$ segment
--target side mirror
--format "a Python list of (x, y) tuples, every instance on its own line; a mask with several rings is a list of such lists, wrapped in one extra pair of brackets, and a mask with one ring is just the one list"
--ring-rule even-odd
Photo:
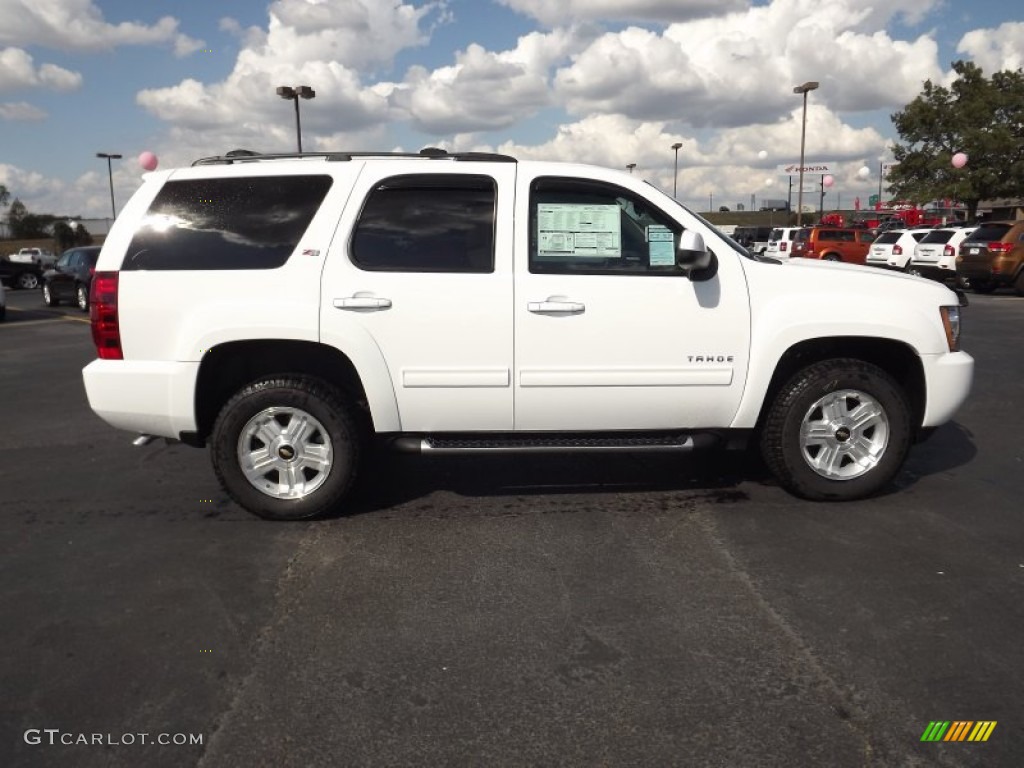
[(684, 230), (681, 235), (676, 261), (678, 266), (692, 279), (702, 279), (697, 275), (706, 271), (711, 264), (712, 255), (706, 248), (702, 235), (692, 230)]

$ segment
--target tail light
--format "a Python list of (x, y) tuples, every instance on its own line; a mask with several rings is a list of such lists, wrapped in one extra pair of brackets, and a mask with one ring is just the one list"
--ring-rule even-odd
[(100, 359), (123, 359), (123, 353), (119, 331), (118, 306), (118, 284), (119, 272), (99, 272), (94, 274), (90, 289), (90, 316), (93, 341)]
[(956, 250), (952, 245), (946, 244), (943, 250), (944, 257), (951, 257), (956, 255)]
[(987, 247), (992, 253), (1001, 254), (1009, 253), (1013, 247), (1013, 243), (1009, 242), (993, 241), (988, 243)]
[(892, 253), (897, 256), (902, 254), (903, 250), (901, 246), (897, 244), (893, 246), (893, 249)]
[(787, 241), (783, 241), (779, 243), (779, 251), (784, 252), (788, 251), (787, 250)]

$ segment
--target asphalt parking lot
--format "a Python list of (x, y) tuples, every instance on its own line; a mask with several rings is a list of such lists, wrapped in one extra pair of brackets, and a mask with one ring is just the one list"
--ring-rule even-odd
[[(78, 372), (93, 357), (88, 324), (76, 309), (44, 309), (37, 293), (8, 292), (8, 321), (0, 325), (0, 520), (1, 766), (328, 766), (369, 765), (1020, 766), (1024, 758), (1024, 517), (1021, 513), (1024, 298), (970, 295), (963, 344), (978, 362), (974, 392), (955, 420), (916, 448), (892, 491), (869, 501), (838, 505), (798, 502), (737, 459), (636, 458), (452, 459), (379, 458), (348, 516), (307, 524), (271, 524), (251, 518), (220, 493), (205, 451), (159, 443), (140, 449), (90, 413)], [(933, 720), (998, 722), (985, 743), (922, 743), (922, 733)]]

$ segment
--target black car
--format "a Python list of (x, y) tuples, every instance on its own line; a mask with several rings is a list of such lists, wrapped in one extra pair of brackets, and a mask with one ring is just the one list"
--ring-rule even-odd
[(87, 311), (89, 307), (89, 292), (92, 278), (101, 249), (99, 246), (87, 246), (68, 249), (61, 255), (53, 269), (46, 271), (43, 275), (42, 285), (43, 299), (47, 306), (55, 306), (62, 301), (75, 302), (81, 310)]
[(13, 288), (32, 289), (37, 288), (41, 281), (42, 272), (39, 266), (34, 263), (13, 262), (6, 259), (0, 259), (0, 282)]

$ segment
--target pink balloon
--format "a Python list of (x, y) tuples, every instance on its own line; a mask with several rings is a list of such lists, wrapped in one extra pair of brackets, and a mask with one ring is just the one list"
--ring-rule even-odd
[(831, 175), (824, 175), (822, 182), (825, 187), (831, 187), (834, 183), (834, 177)]
[(952, 164), (955, 168), (963, 168), (967, 163), (968, 159), (968, 155), (962, 152), (958, 152), (953, 155), (951, 160)]
[(142, 168), (147, 171), (152, 171), (156, 169), (158, 164), (158, 158), (153, 152), (145, 151), (139, 155), (138, 160), (139, 163)]

